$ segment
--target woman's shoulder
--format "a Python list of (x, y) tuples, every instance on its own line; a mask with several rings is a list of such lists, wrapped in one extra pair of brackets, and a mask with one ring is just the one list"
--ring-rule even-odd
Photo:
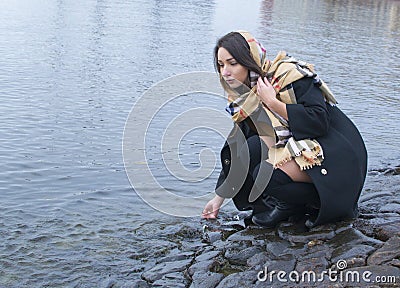
[(300, 79), (291, 83), (296, 98), (298, 99), (303, 97), (304, 96), (309, 96), (313, 98), (317, 95), (318, 95), (322, 96), (322, 92), (315, 80), (311, 77), (304, 77)]
[[(299, 93), (301, 95), (308, 91), (311, 87), (312, 89), (314, 85), (314, 79), (310, 77), (304, 77), (291, 83), (296, 95)], [(317, 86), (316, 88), (318, 88)]]

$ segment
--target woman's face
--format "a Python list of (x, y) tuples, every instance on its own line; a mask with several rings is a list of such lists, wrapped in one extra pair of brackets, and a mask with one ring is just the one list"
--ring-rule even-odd
[(230, 88), (236, 88), (242, 85), (248, 78), (248, 74), (249, 72), (247, 68), (238, 63), (226, 49), (221, 46), (218, 50), (217, 56), (218, 66), (219, 72)]

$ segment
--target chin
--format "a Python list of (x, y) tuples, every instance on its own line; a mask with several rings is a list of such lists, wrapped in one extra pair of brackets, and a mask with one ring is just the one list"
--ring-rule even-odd
[(242, 84), (235, 83), (230, 85), (228, 83), (228, 85), (231, 89), (235, 89), (240, 87), (241, 85)]
[(225, 82), (231, 89), (235, 89), (241, 86), (243, 84), (238, 81), (235, 81), (231, 83), (226, 81)]

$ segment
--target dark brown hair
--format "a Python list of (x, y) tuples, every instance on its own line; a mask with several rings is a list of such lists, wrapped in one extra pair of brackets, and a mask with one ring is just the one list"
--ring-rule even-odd
[[(262, 76), (262, 71), (252, 57), (250, 51), (250, 47), (245, 38), (238, 32), (230, 32), (224, 36), (219, 39), (214, 49), (214, 66), (217, 72), (220, 73), (220, 68), (218, 64), (218, 50), (222, 47), (226, 49), (239, 64), (245, 67), (250, 71), (253, 71)], [(250, 88), (250, 81), (249, 76), (245, 84)], [(226, 86), (226, 83), (221, 83), (225, 86)]]

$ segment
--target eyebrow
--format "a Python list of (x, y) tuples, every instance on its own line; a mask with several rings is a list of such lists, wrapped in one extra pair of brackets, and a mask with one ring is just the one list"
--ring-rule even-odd
[[(236, 60), (232, 57), (231, 58), (224, 60), (227, 61)], [(221, 62), (223, 60), (218, 59), (218, 62)]]

